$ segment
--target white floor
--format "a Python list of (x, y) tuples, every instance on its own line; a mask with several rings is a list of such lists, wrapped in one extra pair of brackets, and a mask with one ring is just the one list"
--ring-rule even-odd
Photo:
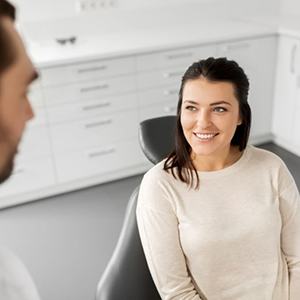
[(94, 300), (97, 283), (113, 251), (120, 231), (127, 202), (131, 193), (140, 182), (141, 176), (137, 176), (122, 180), (39, 201), (0, 211), (0, 245), (5, 245), (18, 254), (25, 263), (33, 276), (41, 295), (42, 300)]

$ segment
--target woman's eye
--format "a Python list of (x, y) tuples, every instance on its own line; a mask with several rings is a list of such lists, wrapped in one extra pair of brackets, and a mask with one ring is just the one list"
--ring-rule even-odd
[(225, 112), (228, 110), (226, 108), (222, 107), (216, 107), (215, 106), (214, 111), (219, 112)]
[(197, 109), (193, 106), (186, 106), (186, 109), (191, 111), (195, 111)]

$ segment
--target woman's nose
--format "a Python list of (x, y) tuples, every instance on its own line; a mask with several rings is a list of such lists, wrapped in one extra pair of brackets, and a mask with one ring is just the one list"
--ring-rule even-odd
[(197, 118), (197, 125), (201, 128), (205, 128), (209, 126), (210, 124), (211, 126), (211, 117), (209, 111), (204, 110), (200, 110), (202, 111), (199, 111)]

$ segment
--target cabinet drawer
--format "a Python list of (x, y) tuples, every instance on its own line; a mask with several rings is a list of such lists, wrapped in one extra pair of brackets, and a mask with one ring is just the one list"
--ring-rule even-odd
[(121, 77), (107, 79), (104, 79), (100, 81), (87, 82), (83, 83), (73, 84), (57, 87), (49, 87), (44, 89), (44, 93), (45, 99), (47, 106), (56, 105), (56, 104), (72, 102), (79, 100), (86, 99), (98, 99), (104, 97), (108, 95), (118, 94), (137, 90), (136, 89), (135, 82), (135, 78), (132, 76), (125, 76)]
[(208, 45), (206, 46), (200, 46), (194, 47), (184, 48), (173, 50), (160, 52), (151, 54), (141, 55), (137, 57), (137, 67), (138, 71), (150, 70), (165, 67), (180, 65), (185, 66), (186, 68), (194, 62), (207, 57), (211, 56), (215, 56), (216, 52), (216, 45)]
[(75, 65), (68, 65), (59, 67), (47, 68), (41, 70), (42, 80), (43, 86), (53, 85), (67, 83), (84, 81), (93, 79), (104, 78), (111, 76), (135, 73), (135, 61), (134, 57), (126, 57), (124, 58), (105, 60), (98, 60), (74, 64)]
[(27, 128), (25, 131), (20, 144), (19, 148), (19, 152), (18, 156), (22, 157), (22, 159), (24, 159), (48, 155), (51, 153), (51, 149), (49, 137), (48, 127), (44, 126), (39, 126), (41, 127), (37, 127)]
[(105, 145), (110, 142), (125, 139), (129, 137), (136, 136), (138, 131), (138, 121), (137, 110), (108, 115), (100, 115), (94, 118), (73, 122), (63, 123), (51, 126), (51, 135), (53, 146), (55, 153), (65, 153), (69, 151), (76, 151), (76, 149), (83, 149), (87, 147), (92, 147), (101, 145)]
[[(245, 72), (246, 72), (248, 67), (252, 65), (247, 62), (251, 61), (251, 57), (249, 57), (249, 52), (252, 52), (256, 42), (255, 40), (243, 40), (245, 41), (240, 41), (228, 43), (226, 43), (218, 45), (217, 50), (218, 56), (226, 57), (230, 59), (236, 60), (239, 65), (243, 68), (245, 68)], [(255, 59), (255, 57), (252, 58)]]
[(144, 160), (138, 141), (137, 136), (127, 141), (116, 143), (108, 143), (105, 145), (100, 147), (83, 150), (79, 152), (73, 152), (62, 155), (56, 157), (58, 177), (59, 182), (66, 182), (72, 180), (108, 173), (141, 164)]
[(178, 97), (179, 90), (179, 86), (175, 85), (170, 85), (172, 86), (158, 88), (139, 92), (139, 106), (142, 107), (146, 106), (150, 104), (159, 103), (164, 103), (173, 101), (173, 103), (177, 103), (178, 101), (179, 95)]
[[(268, 60), (271, 57), (276, 55), (277, 42), (274, 36), (269, 36), (271, 37), (266, 37), (254, 39), (237, 41), (236, 42), (224, 43), (217, 45), (217, 56), (224, 56), (228, 58), (236, 61), (244, 70), (247, 75), (251, 69), (258, 69), (257, 60), (257, 55), (261, 55), (262, 58), (265, 55), (269, 55)], [(262, 68), (259, 70), (264, 71), (264, 69)]]
[(51, 123), (56, 123), (68, 121), (73, 120), (80, 120), (94, 117), (100, 114), (104, 114), (131, 109), (136, 109), (137, 105), (137, 94), (123, 94), (123, 95), (112, 97), (104, 97), (101, 99), (83, 100), (79, 102), (73, 103), (62, 104), (62, 105), (50, 107), (47, 109), (49, 121)]
[(158, 86), (177, 85), (178, 85), (178, 89), (180, 86), (182, 77), (184, 73), (185, 69), (185, 67), (180, 66), (178, 67), (167, 68), (165, 69), (152, 71), (138, 74), (137, 81), (139, 91), (144, 89)]
[(157, 104), (147, 107), (140, 108), (139, 117), (140, 122), (147, 119), (163, 116), (168, 115), (176, 115), (177, 109), (177, 101), (175, 104), (174, 101), (171, 101), (164, 104)]
[(45, 187), (50, 186), (55, 184), (55, 173), (54, 169), (53, 162), (50, 156), (42, 157), (29, 161), (20, 162), (16, 161), (15, 167), (13, 172), (10, 178), (0, 186), (0, 193), (1, 197), (4, 197), (37, 190)]

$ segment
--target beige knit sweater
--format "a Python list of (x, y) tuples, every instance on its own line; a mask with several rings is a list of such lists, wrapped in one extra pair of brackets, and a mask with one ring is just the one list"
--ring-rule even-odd
[(273, 153), (248, 145), (241, 158), (234, 164), (221, 170), (208, 172), (199, 172), (200, 182), (200, 190), (189, 190), (187, 185), (177, 180), (163, 170), (163, 162), (159, 163), (146, 173), (141, 184), (137, 209), (137, 221), (142, 242), (151, 273), (162, 299), (185, 300), (300, 300), (300, 196), (294, 181), (283, 161)]

